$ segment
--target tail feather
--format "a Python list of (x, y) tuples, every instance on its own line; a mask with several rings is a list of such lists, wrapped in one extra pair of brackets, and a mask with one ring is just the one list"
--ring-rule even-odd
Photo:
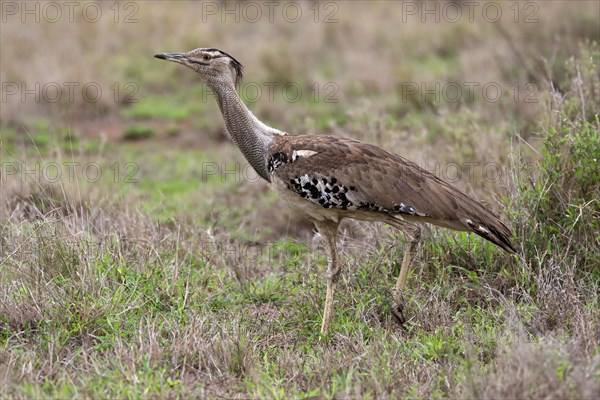
[(493, 224), (485, 223), (479, 223), (467, 218), (466, 222), (471, 231), (500, 247), (510, 253), (516, 253), (516, 248), (511, 244), (510, 237), (512, 235), (511, 231), (498, 219)]

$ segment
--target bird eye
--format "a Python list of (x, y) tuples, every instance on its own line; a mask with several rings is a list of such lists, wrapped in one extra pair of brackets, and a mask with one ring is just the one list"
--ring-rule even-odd
[(203, 55), (203, 60), (205, 61), (209, 61), (211, 59), (210, 55), (206, 54)]

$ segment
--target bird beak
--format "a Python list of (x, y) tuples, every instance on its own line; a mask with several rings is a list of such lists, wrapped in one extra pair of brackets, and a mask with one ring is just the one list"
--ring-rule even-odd
[(157, 54), (153, 57), (160, 59), (177, 62), (180, 63), (185, 59), (185, 57), (183, 53), (159, 53), (161, 54)]

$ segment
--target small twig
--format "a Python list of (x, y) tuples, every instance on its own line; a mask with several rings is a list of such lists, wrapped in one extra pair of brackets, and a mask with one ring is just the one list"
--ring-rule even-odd
[(528, 143), (521, 135), (517, 133), (517, 138), (523, 142), (525, 144), (538, 155), (541, 156), (541, 153)]

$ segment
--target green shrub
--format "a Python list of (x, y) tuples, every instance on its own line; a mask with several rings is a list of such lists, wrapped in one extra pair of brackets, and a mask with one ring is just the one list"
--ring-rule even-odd
[(516, 202), (516, 209), (523, 211), (520, 221), (519, 234), (524, 243), (525, 255), (537, 260), (544, 251), (562, 256), (571, 263), (576, 263), (579, 272), (592, 272), (596, 279), (600, 277), (598, 267), (600, 260), (600, 171), (597, 164), (600, 159), (600, 116), (597, 112), (600, 108), (599, 99), (589, 91), (598, 90), (598, 76), (592, 71), (597, 71), (600, 51), (595, 42), (582, 50), (583, 58), (569, 61), (571, 73), (565, 79), (571, 85), (569, 91), (556, 103), (559, 93), (552, 94), (556, 109), (551, 111), (551, 118), (556, 115), (556, 122), (547, 128), (540, 154), (542, 158), (533, 171), (529, 167), (526, 174), (518, 179), (519, 198)]

